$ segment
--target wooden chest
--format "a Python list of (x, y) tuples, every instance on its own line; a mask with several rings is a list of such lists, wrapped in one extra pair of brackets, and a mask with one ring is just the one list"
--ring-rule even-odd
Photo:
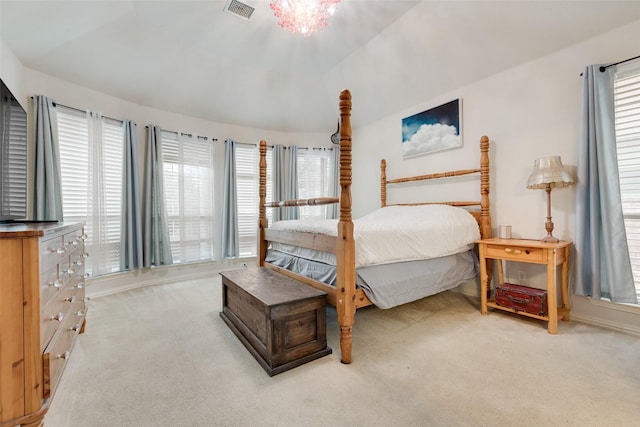
[(497, 305), (510, 308), (518, 312), (524, 312), (546, 317), (548, 313), (547, 291), (542, 289), (533, 288), (521, 285), (507, 283), (497, 286), (495, 300)]
[(220, 316), (270, 376), (272, 376), (331, 353), (326, 341), (326, 293), (308, 286), (272, 270), (262, 267), (253, 267), (222, 272), (222, 310)]

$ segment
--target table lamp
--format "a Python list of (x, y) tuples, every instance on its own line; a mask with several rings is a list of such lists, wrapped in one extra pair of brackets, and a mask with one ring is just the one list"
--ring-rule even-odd
[(555, 238), (552, 234), (554, 226), (551, 215), (550, 200), (551, 189), (557, 187), (562, 187), (571, 185), (575, 182), (572, 176), (564, 167), (559, 156), (549, 156), (535, 160), (533, 170), (528, 179), (527, 184), (527, 189), (545, 189), (547, 193), (547, 221), (544, 225), (548, 235), (540, 241), (556, 243), (560, 240)]

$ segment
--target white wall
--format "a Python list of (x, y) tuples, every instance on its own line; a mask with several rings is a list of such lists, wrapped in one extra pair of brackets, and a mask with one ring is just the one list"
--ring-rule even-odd
[[(576, 164), (581, 88), (581, 73), (586, 65), (597, 63), (611, 63), (638, 55), (638, 41), (640, 37), (640, 20), (619, 29), (493, 76), (408, 109), (369, 125), (355, 128), (353, 141), (354, 176), (353, 189), (354, 213), (356, 217), (371, 211), (379, 206), (379, 160), (386, 157), (388, 179), (412, 175), (479, 167), (479, 138), (486, 134), (491, 140), (490, 156), (492, 177), (490, 197), (494, 234), (498, 225), (512, 225), (514, 237), (537, 239), (546, 235), (544, 224), (546, 220), (546, 192), (526, 189), (526, 182), (536, 158), (551, 155), (560, 155), (565, 165), (575, 171)], [(401, 156), (401, 118), (460, 97), (463, 103), (463, 147), (405, 160)], [(587, 298), (573, 296), (573, 317), (608, 326), (615, 326), (640, 333), (640, 310), (632, 306), (624, 311), (607, 309), (607, 303), (592, 304)], [(552, 215), (555, 226), (554, 236), (573, 241), (575, 216), (575, 186), (552, 190)], [(429, 200), (468, 200), (479, 200), (477, 179), (453, 190), (445, 185), (431, 184), (399, 192), (404, 198)], [(525, 270), (531, 285), (545, 287), (545, 269), (540, 266), (512, 263), (507, 266), (506, 277), (517, 280), (517, 270)], [(390, 204), (398, 194), (390, 187), (388, 197)], [(358, 109), (358, 99), (354, 97), (353, 108)], [(465, 292), (478, 290), (466, 287)]]

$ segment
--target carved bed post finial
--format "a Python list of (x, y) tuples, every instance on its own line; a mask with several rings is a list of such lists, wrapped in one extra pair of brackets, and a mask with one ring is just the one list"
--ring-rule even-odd
[(340, 206), (340, 217), (338, 225), (338, 232), (336, 252), (337, 287), (336, 306), (340, 331), (341, 361), (346, 364), (351, 363), (352, 341), (352, 329), (354, 322), (356, 306), (355, 242), (353, 233), (351, 187), (352, 179), (352, 156), (351, 152), (352, 146), (351, 141), (352, 133), (350, 116), (352, 107), (351, 95), (348, 90), (343, 90), (340, 94), (340, 117), (341, 121), (340, 128), (340, 183), (341, 187)]
[(260, 155), (259, 162), (259, 226), (258, 247), (259, 251), (258, 255), (259, 259), (259, 265), (264, 266), (267, 250), (267, 242), (265, 239), (265, 230), (268, 226), (267, 221), (265, 204), (266, 202), (266, 172), (267, 164), (266, 159), (267, 145), (266, 141), (261, 140), (259, 146), (259, 151)]
[(381, 172), (381, 207), (385, 207), (386, 205), (386, 182), (387, 184), (386, 175), (386, 160), (382, 159), (380, 164)]

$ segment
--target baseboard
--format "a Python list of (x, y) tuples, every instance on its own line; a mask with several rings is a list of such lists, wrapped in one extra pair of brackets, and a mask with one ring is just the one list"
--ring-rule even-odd
[(632, 325), (624, 323), (608, 320), (582, 314), (571, 312), (570, 317), (571, 321), (575, 321), (591, 325), (597, 326), (616, 331), (628, 333), (635, 335), (640, 336), (640, 326)]
[(241, 260), (234, 260), (221, 263), (213, 261), (209, 262), (197, 263), (149, 268), (103, 276), (91, 279), (87, 279), (86, 294), (89, 298), (97, 298), (117, 293), (150, 286), (165, 284), (174, 282), (200, 279), (214, 276), (224, 269), (243, 265), (253, 261), (243, 259)]

